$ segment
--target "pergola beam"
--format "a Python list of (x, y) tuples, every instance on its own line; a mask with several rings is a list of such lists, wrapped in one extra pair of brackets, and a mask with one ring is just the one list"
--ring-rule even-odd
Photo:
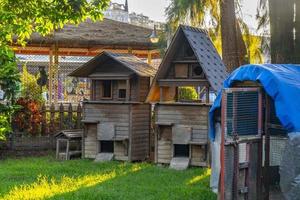
[[(57, 47), (57, 51), (59, 56), (95, 56), (104, 51), (108, 51), (116, 53), (130, 53), (137, 56), (137, 57), (150, 59), (149, 58), (149, 54), (152, 58), (159, 58), (159, 51), (157, 50), (148, 50), (129, 48), (125, 48), (121, 49), (117, 48), (108, 48), (110, 47), (104, 48), (73, 48), (61, 47)], [(27, 47), (16, 46), (12, 46), (13, 50), (18, 54), (37, 55), (49, 55), (51, 50), (51, 47), (26, 46)]]

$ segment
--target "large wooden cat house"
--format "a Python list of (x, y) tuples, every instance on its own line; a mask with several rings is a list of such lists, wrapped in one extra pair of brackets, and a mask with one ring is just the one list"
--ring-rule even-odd
[(213, 44), (205, 31), (200, 29), (187, 26), (180, 26), (175, 34), (155, 77), (147, 99), (148, 102), (155, 103), (155, 124), (156, 128), (155, 135), (155, 162), (162, 164), (171, 164), (172, 168), (183, 169), (190, 165), (195, 166), (208, 166), (208, 113), (215, 94), (222, 86), (222, 81), (226, 78), (227, 74), (226, 69), (222, 61)]
[(144, 103), (150, 86), (150, 81), (155, 74), (156, 70), (135, 56), (127, 54), (119, 54), (108, 52), (103, 52), (69, 75), (79, 77), (88, 77), (91, 81), (91, 95), (90, 100), (83, 102), (83, 121), (85, 128), (83, 142), (83, 157), (88, 158), (96, 158), (96, 160), (111, 160), (111, 159), (128, 161), (145, 160), (149, 154), (149, 136), (151, 113), (151, 107), (149, 103)]

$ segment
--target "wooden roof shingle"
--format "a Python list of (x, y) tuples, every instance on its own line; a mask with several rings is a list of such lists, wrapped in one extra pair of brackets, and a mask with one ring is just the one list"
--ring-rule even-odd
[(188, 41), (196, 56), (198, 61), (203, 69), (206, 76), (211, 86), (215, 91), (219, 91), (222, 87), (223, 82), (228, 75), (226, 68), (222, 60), (214, 46), (206, 31), (205, 30), (193, 27), (180, 25), (180, 27), (182, 30)]
[(112, 47), (133, 47), (136, 49), (154, 49), (154, 48), (149, 39), (152, 30), (147, 28), (137, 26), (130, 24), (112, 20), (104, 18), (103, 21), (98, 21), (94, 22), (89, 19), (77, 25), (70, 24), (66, 25), (61, 29), (57, 30), (52, 34), (44, 37), (37, 33), (33, 33), (31, 37), (28, 41), (28, 46), (50, 46), (56, 43), (59, 47), (70, 48), (95, 48), (100, 46), (105, 47), (107, 46)]

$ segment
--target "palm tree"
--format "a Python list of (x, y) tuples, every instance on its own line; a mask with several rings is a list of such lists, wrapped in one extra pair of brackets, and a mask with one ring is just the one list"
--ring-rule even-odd
[[(212, 39), (220, 38), (219, 35), (221, 35), (222, 45), (222, 56), (225, 64), (229, 72), (244, 63), (247, 56), (246, 46), (242, 35), (241, 24), (245, 32), (249, 32), (248, 28), (242, 20), (235, 15), (235, 7), (234, 0), (171, 0), (170, 4), (166, 10), (166, 14), (168, 18), (169, 25), (174, 28), (180, 23), (207, 28), (210, 27), (214, 27), (214, 31), (209, 31)], [(244, 38), (247, 39), (248, 37)]]

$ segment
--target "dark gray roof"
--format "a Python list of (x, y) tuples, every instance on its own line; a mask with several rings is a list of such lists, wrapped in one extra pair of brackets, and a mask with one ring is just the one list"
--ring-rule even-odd
[(81, 129), (76, 129), (72, 130), (62, 130), (60, 131), (56, 134), (55, 135), (56, 138), (61, 137), (65, 137), (69, 139), (78, 139), (82, 138), (83, 132), (83, 130)]
[(76, 70), (71, 73), (70, 76), (85, 77), (87, 77), (87, 74), (91, 74), (93, 71), (97, 66), (95, 63), (100, 60), (105, 60), (104, 57), (108, 57), (116, 61), (122, 65), (126, 67), (135, 73), (140, 76), (147, 77), (152, 77), (156, 74), (156, 69), (152, 67), (137, 57), (131, 54), (126, 54), (114, 53), (106, 51), (105, 51), (95, 57), (91, 60), (80, 67)]
[(155, 75), (156, 71), (156, 69), (152, 67), (137, 57), (133, 55), (129, 54), (121, 54), (117, 53), (105, 52), (108, 54), (117, 61), (126, 66), (130, 69), (134, 71), (136, 73), (141, 76), (149, 76), (153, 77)]
[(181, 25), (180, 28), (183, 32), (187, 39), (197, 58), (204, 71), (205, 74), (212, 88), (216, 91), (221, 90), (223, 82), (228, 75), (226, 68), (223, 62), (215, 48), (206, 31), (201, 29), (192, 27), (186, 26)]

